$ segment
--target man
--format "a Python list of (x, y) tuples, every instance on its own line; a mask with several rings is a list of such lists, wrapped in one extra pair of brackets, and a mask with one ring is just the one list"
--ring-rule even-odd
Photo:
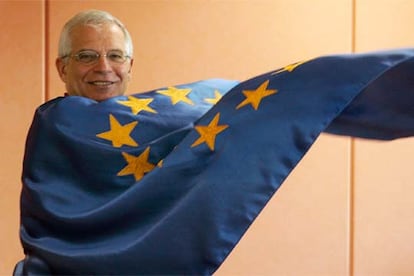
[[(63, 27), (59, 41), (58, 50), (58, 57), (56, 60), (56, 66), (60, 77), (65, 84), (67, 91), (64, 95), (73, 96), (80, 96), (92, 99), (99, 102), (125, 93), (130, 79), (131, 70), (133, 63), (133, 46), (131, 37), (128, 31), (122, 22), (107, 12), (98, 10), (87, 10), (77, 14), (68, 21)], [(36, 257), (26, 257), (26, 259), (18, 263), (15, 268), (14, 275), (37, 273), (43, 274), (48, 272), (44, 267), (39, 268)], [(31, 255), (25, 251), (27, 256)]]
[(107, 12), (96, 10), (87, 10), (76, 15), (66, 23), (62, 31), (59, 42), (58, 57), (56, 60), (56, 66), (61, 79), (65, 83), (68, 95), (74, 95), (86, 97), (93, 99), (97, 101), (102, 101), (112, 97), (125, 94), (130, 77), (133, 60), (133, 47), (131, 37), (124, 25), (117, 19)]

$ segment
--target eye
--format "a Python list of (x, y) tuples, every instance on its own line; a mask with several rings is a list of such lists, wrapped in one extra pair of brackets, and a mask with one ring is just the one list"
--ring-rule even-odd
[(114, 62), (121, 63), (122, 63), (126, 60), (126, 56), (121, 52), (117, 51), (109, 51), (107, 55), (108, 59)]
[(77, 54), (76, 57), (79, 62), (86, 63), (90, 63), (95, 61), (99, 58), (99, 54), (92, 51), (82, 51)]

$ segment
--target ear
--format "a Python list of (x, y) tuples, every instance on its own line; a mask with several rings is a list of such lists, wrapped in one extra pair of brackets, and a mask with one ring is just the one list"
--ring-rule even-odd
[(135, 59), (131, 59), (130, 62), (130, 67), (128, 73), (130, 74), (131, 73), (134, 60)]
[(128, 80), (132, 79), (131, 78), (131, 76), (132, 68), (134, 60), (132, 58), (130, 61), (130, 66), (128, 72)]
[(67, 65), (65, 61), (61, 58), (57, 58), (55, 62), (56, 67), (60, 77), (62, 81), (66, 83), (67, 76), (66, 73), (66, 65)]

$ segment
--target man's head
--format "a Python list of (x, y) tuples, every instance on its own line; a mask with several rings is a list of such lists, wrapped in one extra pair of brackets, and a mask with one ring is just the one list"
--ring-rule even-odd
[(131, 38), (127, 30), (120, 21), (107, 12), (95, 10), (87, 10), (76, 15), (65, 24), (61, 33), (56, 64), (60, 77), (65, 83), (68, 95), (75, 95), (87, 97), (95, 100), (100, 101), (125, 93), (130, 77), (131, 69), (133, 62), (133, 47)]

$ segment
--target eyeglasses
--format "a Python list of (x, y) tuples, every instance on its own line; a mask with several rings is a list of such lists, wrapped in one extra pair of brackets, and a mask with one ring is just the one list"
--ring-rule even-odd
[(100, 57), (103, 56), (107, 58), (109, 62), (117, 64), (123, 64), (128, 58), (132, 58), (130, 56), (126, 55), (121, 51), (117, 50), (112, 50), (103, 55), (99, 54), (97, 51), (91, 50), (84, 50), (72, 55), (66, 55), (61, 58), (71, 57), (75, 59), (75, 60), (79, 62), (87, 65), (91, 65), (97, 63)]

